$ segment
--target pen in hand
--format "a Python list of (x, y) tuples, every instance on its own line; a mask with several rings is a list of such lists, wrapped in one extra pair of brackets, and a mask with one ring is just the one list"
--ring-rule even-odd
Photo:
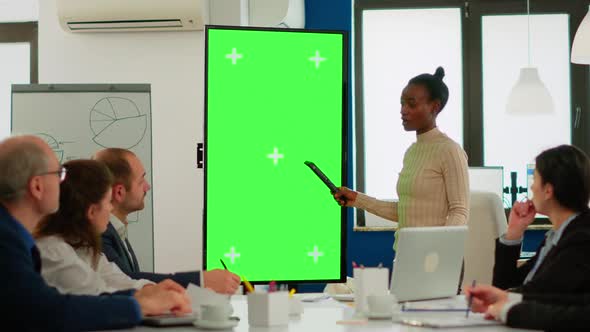
[(222, 259), (220, 259), (220, 261), (225, 270), (229, 270), (228, 269), (226, 265)]
[[(467, 306), (465, 318), (468, 318), (469, 314), (469, 313), (471, 309), (473, 298), (473, 293), (471, 293), (468, 300), (468, 304)], [(473, 279), (471, 288), (473, 289), (476, 285), (476, 280), (474, 280)]]

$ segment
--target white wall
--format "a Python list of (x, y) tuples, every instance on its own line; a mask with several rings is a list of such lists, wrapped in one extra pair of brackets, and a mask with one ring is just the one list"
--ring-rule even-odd
[(169, 272), (200, 268), (202, 259), (202, 241), (203, 171), (196, 169), (196, 143), (203, 140), (204, 32), (175, 32), (75, 34), (65, 32), (60, 28), (57, 18), (55, 0), (44, 0), (39, 3), (39, 83), (150, 83), (152, 88), (152, 120), (154, 227), (155, 268), (157, 272)]

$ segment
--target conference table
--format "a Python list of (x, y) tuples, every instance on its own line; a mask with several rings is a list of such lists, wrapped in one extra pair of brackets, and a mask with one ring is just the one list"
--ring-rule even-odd
[[(461, 332), (474, 331), (478, 332), (501, 331), (530, 331), (532, 330), (513, 329), (502, 325), (490, 326), (474, 326), (458, 328), (430, 328), (410, 326), (395, 322), (396, 319), (378, 320), (372, 320), (360, 319), (355, 316), (354, 306), (353, 302), (340, 302), (328, 297), (312, 303), (304, 302), (304, 313), (298, 317), (290, 316), (289, 324), (284, 326), (260, 327), (249, 326), (248, 321), (247, 301), (245, 295), (232, 296), (231, 302), (234, 309), (233, 315), (241, 319), (235, 328), (224, 331), (245, 332), (367, 332), (407, 332), (448, 331)], [(452, 315), (459, 317), (464, 317), (466, 312), (402, 312), (396, 318), (420, 319), (426, 317), (442, 317)], [(117, 331), (172, 331), (177, 332), (212, 331), (216, 330), (202, 330), (194, 326), (160, 327), (138, 326), (131, 329)], [(299, 299), (312, 298), (318, 298), (318, 294), (295, 294)], [(426, 305), (448, 300), (421, 301)], [(460, 297), (455, 298), (460, 301)]]

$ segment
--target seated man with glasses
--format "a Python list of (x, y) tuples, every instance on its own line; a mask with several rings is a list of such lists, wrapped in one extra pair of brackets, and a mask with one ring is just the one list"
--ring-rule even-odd
[(58, 170), (56, 171), (51, 171), (45, 172), (38, 174), (39, 176), (51, 174), (55, 174), (59, 176), (60, 182), (63, 182), (65, 179), (67, 174), (67, 170), (64, 166), (60, 166)]
[(96, 296), (62, 295), (54, 288), (48, 286), (40, 275), (41, 267), (40, 255), (31, 234), (42, 218), (58, 210), (60, 189), (60, 179), (65, 179), (66, 173), (60, 165), (54, 153), (44, 141), (34, 136), (19, 136), (0, 141), (0, 214), (0, 292), (2, 299), (0, 306), (4, 326), (15, 326), (17, 330), (32, 331), (68, 331), (109, 329), (131, 327), (141, 322), (142, 316), (162, 314), (169, 312), (191, 312), (190, 302), (183, 288), (170, 280), (137, 291), (130, 290)]

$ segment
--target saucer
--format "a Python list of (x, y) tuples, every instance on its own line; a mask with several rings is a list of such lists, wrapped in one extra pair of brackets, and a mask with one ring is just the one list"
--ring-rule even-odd
[(367, 312), (366, 316), (370, 319), (390, 319), (393, 317), (393, 313), (391, 312), (387, 313), (371, 312)]
[(194, 321), (193, 324), (196, 327), (202, 329), (217, 330), (230, 329), (238, 325), (239, 321), (239, 319), (235, 319), (234, 317), (230, 317), (228, 320), (224, 321), (211, 321), (199, 319)]

